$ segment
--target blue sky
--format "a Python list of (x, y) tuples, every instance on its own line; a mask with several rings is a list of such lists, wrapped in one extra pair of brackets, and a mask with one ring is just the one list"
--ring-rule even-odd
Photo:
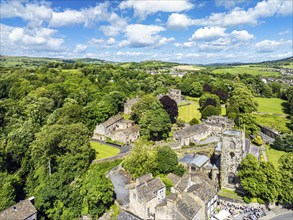
[(292, 31), (293, 0), (265, 0), (261, 1), (245, 0), (208, 0), (204, 1), (190, 0), (181, 0), (95, 1), (70, 0), (58, 1), (27, 1), (23, 0), (13, 1), (2, 1), (1, 6), (0, 42), (1, 55), (15, 55), (72, 58), (90, 57), (114, 61), (131, 61), (154, 60), (174, 61), (183, 63), (202, 64), (221, 62), (250, 62), (279, 59), (293, 56)]

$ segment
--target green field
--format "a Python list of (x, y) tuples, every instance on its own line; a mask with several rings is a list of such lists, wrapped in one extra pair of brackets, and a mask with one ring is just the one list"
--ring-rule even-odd
[(284, 115), (282, 104), (282, 103), (286, 102), (284, 100), (277, 98), (256, 98), (257, 101), (259, 105), (258, 108), (258, 112), (264, 113), (277, 114)]
[(117, 148), (113, 147), (103, 144), (102, 144), (98, 142), (92, 142), (91, 140), (90, 144), (93, 149), (95, 149), (96, 153), (96, 159), (101, 159), (111, 157), (119, 153), (121, 151)]
[(240, 66), (233, 66), (229, 68), (222, 68), (216, 69), (211, 72), (221, 74), (225, 73), (238, 74), (243, 74), (245, 73), (253, 75), (271, 76), (279, 76), (280, 74), (279, 72), (263, 71), (262, 71), (264, 67), (259, 66), (255, 66), (244, 65)]
[(279, 162), (278, 162), (282, 155), (287, 154), (286, 152), (273, 149), (274, 148), (271, 148), (267, 145), (265, 145), (267, 158), (269, 162), (273, 163), (274, 167), (278, 169), (279, 165)]
[(219, 191), (218, 195), (219, 194), (221, 196), (234, 199), (238, 200), (242, 200), (242, 197), (240, 196), (235, 192), (229, 189), (223, 188)]
[(283, 111), (282, 103), (286, 102), (282, 100), (277, 98), (256, 98), (257, 101), (259, 105), (258, 108), (258, 113), (255, 113), (257, 123), (274, 129), (279, 131), (283, 133), (286, 133), (290, 131), (287, 127), (286, 124), (290, 122), (289, 121), (286, 117), (287, 116)]
[[(198, 101), (194, 101), (197, 99), (193, 99), (191, 100), (187, 98), (188, 102), (183, 102), (179, 104), (178, 109), (178, 118), (182, 120), (187, 123), (189, 123), (193, 118), (197, 118), (199, 121), (201, 117), (201, 114), (198, 109), (199, 107)], [(183, 104), (186, 104), (188, 103), (189, 101), (190, 105), (185, 105)]]

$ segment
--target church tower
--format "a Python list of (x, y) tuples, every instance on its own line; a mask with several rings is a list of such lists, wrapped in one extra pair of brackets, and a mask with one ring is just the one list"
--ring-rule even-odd
[(221, 187), (231, 188), (235, 188), (236, 184), (238, 181), (236, 176), (238, 167), (242, 160), (245, 155), (244, 153), (245, 143), (245, 139), (243, 131), (227, 130), (223, 133), (222, 139), (221, 162), (221, 169), (220, 167), (221, 173)]

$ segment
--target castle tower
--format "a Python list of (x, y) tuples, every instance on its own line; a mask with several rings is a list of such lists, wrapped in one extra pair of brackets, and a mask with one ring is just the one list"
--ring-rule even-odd
[(238, 167), (242, 160), (245, 155), (244, 152), (245, 144), (245, 140), (244, 133), (240, 131), (228, 130), (226, 130), (223, 134), (222, 139), (221, 162), (221, 187), (231, 188), (234, 189), (238, 181), (236, 176)]

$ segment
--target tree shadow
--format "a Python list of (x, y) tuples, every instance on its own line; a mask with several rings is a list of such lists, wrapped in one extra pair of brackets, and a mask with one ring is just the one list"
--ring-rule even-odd
[(288, 102), (284, 102), (280, 105), (282, 105), (282, 109), (285, 114), (290, 114), (290, 107)]

